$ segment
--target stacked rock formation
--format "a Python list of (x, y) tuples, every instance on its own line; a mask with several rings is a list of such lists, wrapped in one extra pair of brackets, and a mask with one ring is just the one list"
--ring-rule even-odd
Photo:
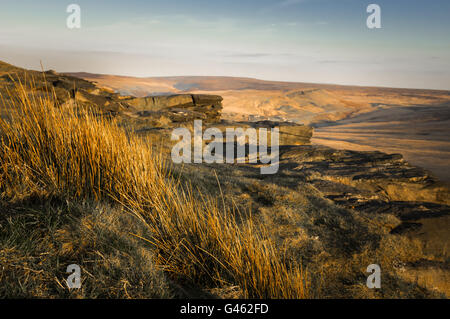
[(25, 88), (36, 95), (45, 96), (49, 93), (54, 94), (59, 106), (86, 106), (98, 114), (121, 115), (127, 116), (155, 119), (164, 118), (168, 124), (189, 122), (195, 119), (201, 119), (208, 123), (212, 123), (220, 121), (222, 106), (222, 97), (216, 95), (194, 94), (180, 94), (168, 96), (153, 96), (141, 98), (130, 96), (122, 96), (107, 88), (99, 87), (95, 83), (66, 74), (61, 74), (51, 70), (43, 72), (22, 69), (0, 61), (0, 93), (7, 97), (6, 90), (13, 90), (17, 83), (23, 83)]
[(255, 128), (257, 131), (261, 128), (266, 128), (268, 133), (267, 141), (269, 146), (271, 141), (270, 129), (277, 127), (279, 130), (279, 146), (296, 145), (306, 145), (310, 144), (310, 140), (313, 134), (313, 128), (309, 126), (304, 125), (291, 122), (283, 121), (279, 122), (277, 121), (273, 121), (263, 120), (265, 121), (243, 122), (233, 122), (223, 121), (218, 125), (214, 125), (225, 132), (226, 128), (235, 128), (233, 129), (241, 128), (245, 130), (248, 128)]
[(191, 94), (176, 94), (178, 95), (160, 96), (152, 96), (141, 98), (134, 98), (126, 99), (125, 102), (132, 106), (137, 111), (140, 116), (164, 116), (176, 123), (187, 122), (197, 119), (203, 120), (207, 123), (215, 123), (220, 121), (222, 106), (222, 97), (217, 95)]
[[(12, 90), (19, 80), (30, 93), (45, 96), (50, 93), (55, 95), (59, 107), (84, 106), (88, 108), (98, 115), (110, 115), (122, 117), (122, 122), (131, 125), (134, 131), (147, 133), (156, 130), (158, 134), (170, 136), (172, 127), (183, 126), (191, 128), (194, 120), (198, 119), (203, 120), (204, 128), (214, 126), (225, 132), (226, 128), (266, 128), (279, 127), (280, 137), (280, 145), (300, 145), (309, 144), (312, 133), (311, 127), (288, 122), (259, 121), (245, 122), (229, 122), (221, 120), (222, 102), (223, 98), (217, 95), (199, 94), (180, 94), (142, 97), (122, 96), (107, 88), (99, 87), (95, 83), (66, 74), (61, 74), (51, 70), (44, 72), (30, 71), (0, 61), (0, 92), (3, 96), (7, 96), (6, 89)], [(7, 106), (9, 102), (5, 101)]]
[(101, 114), (117, 114), (129, 108), (128, 104), (123, 102), (123, 98), (118, 94), (108, 89), (97, 87), (94, 83), (68, 75), (58, 73), (52, 70), (42, 72), (27, 70), (13, 66), (0, 61), (0, 94), (6, 97), (5, 101), (0, 100), (0, 106), (6, 108), (11, 104), (8, 100), (8, 90), (13, 92), (18, 83), (22, 83), (24, 89), (36, 96), (40, 96), (44, 97), (50, 94), (56, 96), (57, 105), (62, 107), (75, 105), (89, 107), (94, 113)]

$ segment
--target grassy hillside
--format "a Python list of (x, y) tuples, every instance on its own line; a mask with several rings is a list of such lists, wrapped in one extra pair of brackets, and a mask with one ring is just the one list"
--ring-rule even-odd
[[(231, 283), (240, 287), (244, 297), (301, 298), (307, 296), (307, 280), (299, 266), (285, 261), (264, 230), (218, 203), (218, 200), (193, 191), (190, 187), (180, 185), (167, 168), (164, 160), (152, 151), (150, 141), (128, 135), (111, 120), (95, 117), (88, 111), (77, 114), (73, 109), (57, 108), (51, 92), (44, 98), (32, 96), (20, 85), (11, 98), (14, 104), (8, 121), (0, 120), (1, 147), (0, 194), (5, 206), (16, 204), (20, 206), (31, 201), (46, 203), (66, 201), (68, 206), (87, 201), (108, 203), (135, 217), (137, 223), (144, 223), (150, 236), (144, 237), (126, 228), (121, 231), (148, 244), (150, 250), (155, 252), (155, 263), (178, 280), (204, 285)], [(7, 237), (1, 252), (14, 254), (17, 245), (9, 246)], [(64, 251), (74, 244), (69, 241), (58, 248)], [(12, 274), (7, 272), (1, 279), (7, 281)], [(53, 235), (60, 234), (64, 229), (59, 229)], [(64, 215), (71, 213), (63, 210)], [(31, 253), (36, 253), (34, 246)], [(50, 256), (57, 252), (50, 251)]]
[[(149, 136), (138, 136), (126, 129), (112, 116), (101, 116), (86, 105), (60, 104), (56, 94), (50, 90), (36, 94), (32, 83), (16, 83), (3, 101), (9, 106), (0, 121), (0, 297), (139, 298), (220, 297), (265, 298), (381, 298), (445, 297), (446, 290), (441, 277), (419, 281), (404, 275), (413, 273), (410, 267), (420, 262), (443, 263), (445, 257), (427, 254), (419, 241), (390, 231), (402, 223), (397, 217), (386, 212), (375, 215), (339, 206), (326, 197), (314, 180), (319, 180), (318, 174), (300, 178), (293, 170), (282, 170), (280, 174), (262, 178), (254, 167), (243, 165), (172, 165), (163, 146), (156, 145)], [(82, 289), (69, 291), (64, 283), (66, 266), (74, 263), (81, 265), (83, 278)], [(383, 268), (383, 290), (371, 290), (366, 287), (366, 267), (376, 262)], [(291, 150), (291, 157), (305, 157), (303, 147)]]

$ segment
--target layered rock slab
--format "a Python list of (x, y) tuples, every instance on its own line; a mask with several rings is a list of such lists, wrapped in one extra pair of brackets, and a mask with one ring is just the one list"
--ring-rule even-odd
[(217, 95), (191, 94), (175, 94), (177, 95), (161, 96), (152, 96), (141, 98), (135, 98), (125, 99), (124, 101), (133, 107), (138, 112), (139, 116), (148, 117), (159, 117), (164, 116), (173, 122), (178, 123), (191, 121), (195, 119), (200, 119), (210, 123), (215, 123), (220, 121), (222, 106), (222, 97)]

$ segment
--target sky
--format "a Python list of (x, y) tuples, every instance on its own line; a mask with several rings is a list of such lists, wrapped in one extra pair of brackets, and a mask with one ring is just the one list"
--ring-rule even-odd
[[(59, 72), (87, 72), (145, 77), (194, 75), (239, 76), (269, 80), (415, 88), (450, 89), (450, 1), (444, 0), (208, 0), (130, 0), (124, 1), (108, 0), (33, 0), (0, 0), (0, 60), (26, 68), (39, 69), (41, 61), (45, 69), (53, 69)], [(366, 24), (367, 16), (366, 8), (373, 2), (381, 7), (381, 29), (369, 29)], [(69, 14), (65, 10), (73, 2), (81, 7), (81, 29), (69, 29), (65, 23)]]

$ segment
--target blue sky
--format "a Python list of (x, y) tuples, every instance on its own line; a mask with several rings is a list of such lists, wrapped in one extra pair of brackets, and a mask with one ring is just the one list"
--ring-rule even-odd
[[(138, 76), (211, 75), (244, 76), (272, 80), (424, 88), (450, 89), (450, 0), (242, 0), (192, 0), (138, 1), (71, 0), (11, 1), (0, 0), (0, 59), (24, 67), (39, 69), (41, 60), (45, 67), (63, 71), (80, 71)], [(67, 29), (66, 24), (66, 7), (73, 2), (81, 6), (81, 29)], [(366, 8), (371, 2), (381, 6), (382, 29), (368, 29)]]

